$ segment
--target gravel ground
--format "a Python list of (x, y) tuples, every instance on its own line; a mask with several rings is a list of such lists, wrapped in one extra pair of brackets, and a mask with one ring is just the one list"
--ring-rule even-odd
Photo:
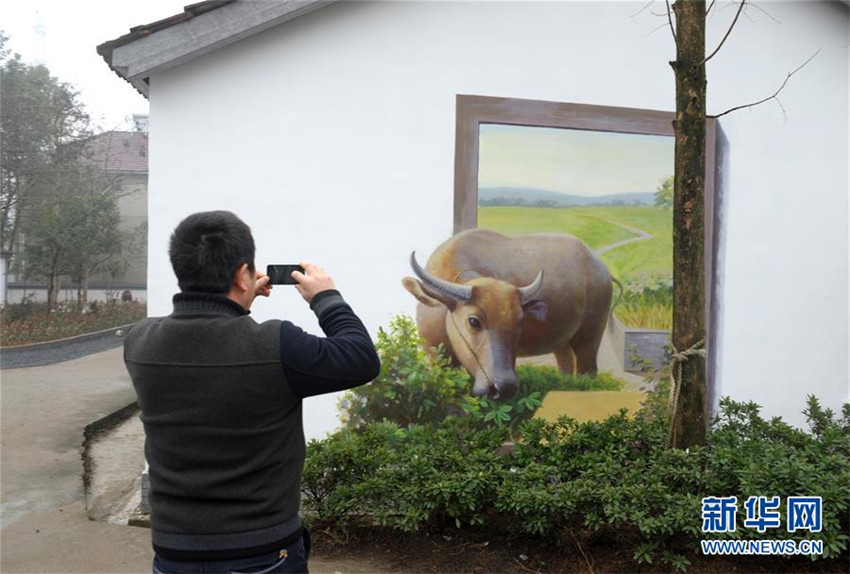
[(36, 346), (30, 349), (24, 348), (8, 348), (0, 349), (0, 369), (6, 370), (18, 368), (44, 366), (79, 358), (96, 353), (119, 347), (123, 344), (123, 339), (116, 336), (114, 330), (98, 336), (69, 341), (45, 348)]

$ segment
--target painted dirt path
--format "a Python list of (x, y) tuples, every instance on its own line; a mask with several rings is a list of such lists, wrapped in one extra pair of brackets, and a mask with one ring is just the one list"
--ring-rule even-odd
[(597, 219), (620, 227), (633, 233), (638, 236), (605, 246), (595, 251), (598, 256), (620, 247), (631, 243), (648, 239), (653, 238), (654, 236), (643, 230), (607, 218), (595, 217)]
[[(85, 426), (133, 402), (135, 395), (123, 364), (122, 349), (118, 348), (49, 366), (3, 370), (0, 385), (0, 414), (2, 418), (2, 513), (0, 519), (0, 569), (4, 574), (23, 572), (101, 573), (150, 572), (152, 556), (149, 529), (90, 521), (86, 512), (82, 479), (81, 445)], [(316, 558), (310, 562), (311, 571), (330, 573), (381, 572), (381, 566), (361, 560), (323, 560)], [(143, 439), (140, 435), (136, 448), (143, 449)]]

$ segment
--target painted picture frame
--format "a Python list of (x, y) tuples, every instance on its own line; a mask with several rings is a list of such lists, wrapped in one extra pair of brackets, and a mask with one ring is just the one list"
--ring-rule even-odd
[[(488, 144), (497, 132), (514, 145), (533, 145), (535, 133), (547, 134), (548, 146), (556, 139), (570, 138), (573, 146), (590, 145), (617, 140), (628, 140), (635, 149), (665, 146), (670, 152), (653, 152), (657, 164), (658, 154), (669, 153), (669, 172), (658, 178), (658, 188), (654, 190), (657, 202), (663, 186), (672, 198), (673, 134), (673, 112), (469, 95), (458, 95), (455, 158), (454, 234), (483, 226), (510, 235), (510, 231), (522, 228), (527, 232), (565, 231), (527, 224), (527, 219), (516, 227), (516, 217), (532, 208), (551, 207), (548, 216), (559, 210), (566, 214), (570, 199), (565, 205), (558, 194), (535, 188), (532, 177), (524, 184), (521, 178), (507, 177), (507, 185), (525, 185), (522, 198), (510, 197), (517, 188), (494, 188), (499, 178), (492, 178), (494, 146)], [(669, 324), (641, 324), (644, 318), (625, 326), (613, 313), (607, 336), (624, 369), (636, 374), (647, 368), (660, 368), (666, 359), (664, 350), (669, 340)], [(718, 326), (710, 319), (717, 314), (715, 262), (719, 243), (714, 231), (720, 220), (719, 195), (716, 191), (718, 163), (725, 141), (718, 129), (716, 120), (707, 121), (706, 189), (706, 323), (711, 333)], [(652, 233), (668, 236), (654, 239), (655, 249), (668, 249), (659, 258), (668, 260), (669, 276), (665, 279), (663, 270), (653, 269), (663, 299), (669, 297), (667, 309), (639, 309), (644, 317), (654, 314), (666, 315), (666, 320), (672, 321), (672, 210), (666, 220), (655, 210), (652, 215), (656, 225)], [(646, 195), (632, 193), (616, 198), (619, 203), (653, 203)], [(709, 399), (712, 399), (714, 362), (709, 361)], [(593, 187), (586, 170), (579, 177), (586, 187)], [(650, 297), (656, 297), (653, 286), (645, 288)], [(513, 218), (513, 224), (508, 226), (506, 214)], [(498, 218), (491, 217), (495, 210), (501, 210)], [(634, 281), (625, 288), (636, 290)], [(500, 149), (508, 158), (511, 150)]]

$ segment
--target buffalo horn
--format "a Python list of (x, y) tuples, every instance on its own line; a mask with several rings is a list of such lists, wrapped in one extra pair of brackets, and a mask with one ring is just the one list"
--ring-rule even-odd
[(518, 288), (521, 305), (525, 305), (533, 300), (542, 286), (543, 276), (543, 271), (540, 270), (533, 282), (530, 285)]
[(468, 286), (454, 283), (443, 280), (432, 275), (425, 271), (417, 262), (415, 256), (415, 251), (412, 251), (410, 259), (410, 264), (415, 274), (429, 287), (457, 301), (464, 303), (468, 302), (471, 298), (472, 294), (472, 286)]

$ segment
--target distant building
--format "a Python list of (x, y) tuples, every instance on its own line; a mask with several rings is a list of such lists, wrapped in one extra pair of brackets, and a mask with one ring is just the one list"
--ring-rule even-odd
[[(121, 216), (121, 231), (132, 232), (147, 221), (148, 151), (147, 116), (134, 116), (135, 126), (144, 125), (144, 131), (127, 132), (115, 131), (108, 131), (93, 137), (88, 148), (90, 155), (89, 160), (102, 167), (108, 172), (120, 177), (120, 195), (118, 205)], [(126, 288), (135, 289), (144, 288), (146, 281), (146, 272), (147, 258), (145, 253), (138, 260), (132, 261), (119, 286), (122, 290)], [(95, 284), (108, 282), (109, 278), (107, 274), (98, 274), (92, 278), (91, 287), (97, 288)]]
[[(93, 136), (87, 146), (86, 161), (101, 166), (108, 172), (117, 176), (121, 189), (118, 205), (121, 216), (121, 231), (134, 232), (147, 221), (148, 151), (147, 116), (136, 115), (133, 120), (137, 131), (109, 131)], [(108, 292), (119, 295), (126, 290), (130, 290), (134, 299), (146, 299), (146, 276), (147, 258), (146, 241), (144, 241), (141, 253), (131, 261), (128, 270), (122, 277), (114, 279), (107, 273), (97, 273), (89, 279), (89, 300), (105, 299)], [(11, 274), (5, 286), (4, 301), (9, 303), (18, 302), (27, 294), (34, 294), (37, 301), (46, 300), (46, 290), (43, 281), (24, 280), (20, 275)], [(76, 285), (66, 279), (60, 292), (60, 300), (76, 300)]]

